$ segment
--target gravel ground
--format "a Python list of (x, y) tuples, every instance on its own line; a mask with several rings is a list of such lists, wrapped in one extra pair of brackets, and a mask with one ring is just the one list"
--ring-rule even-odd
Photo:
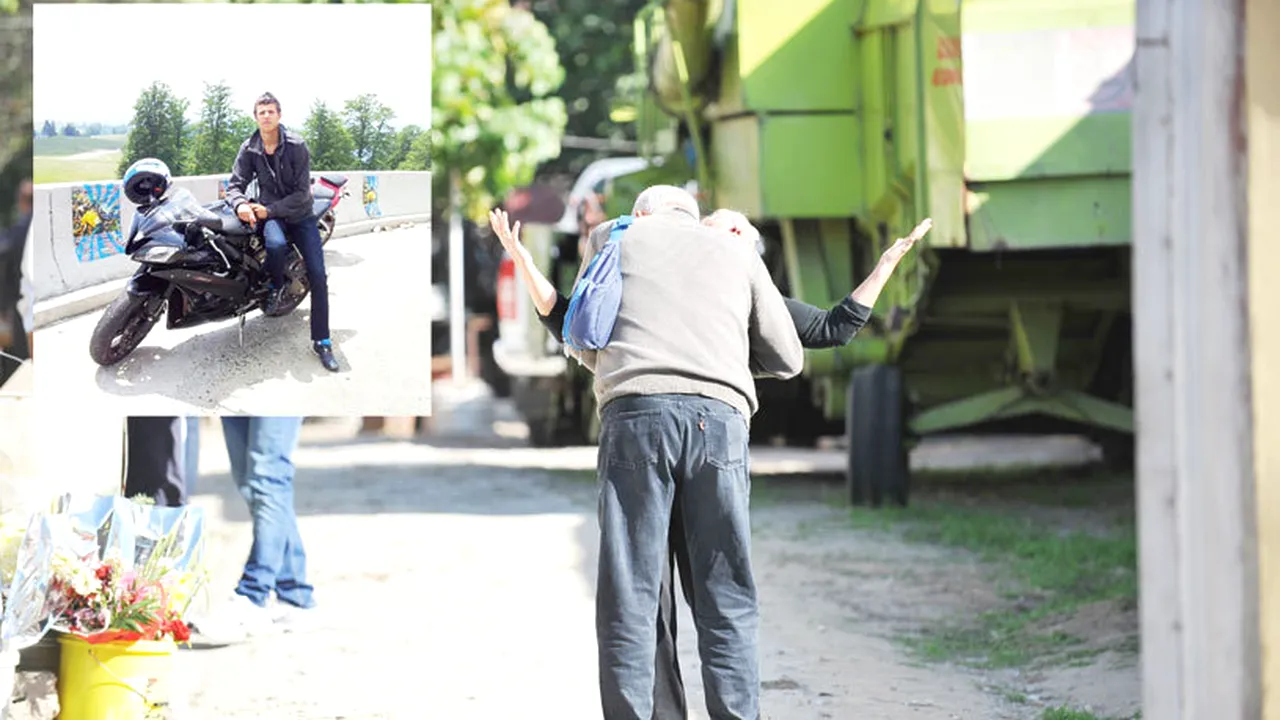
[[(600, 718), (596, 677), (593, 608), (596, 535), (593, 449), (532, 450), (523, 446), (509, 412), (467, 400), (465, 412), (438, 412), (426, 442), (351, 440), (354, 421), (309, 425), (298, 455), (297, 508), (319, 606), (313, 628), (217, 649), (183, 651), (179, 657), (175, 718)], [(1053, 701), (1054, 677), (1038, 678), (1047, 694), (1031, 704), (1011, 702), (1002, 690), (1011, 678), (913, 661), (893, 640), (894, 635), (937, 619), (970, 616), (988, 607), (994, 596), (985, 569), (960, 553), (899, 541), (883, 533), (852, 528), (837, 500), (840, 490), (829, 485), (814, 494), (765, 495), (753, 500), (753, 551), (762, 606), (763, 717), (778, 720), (828, 718), (1020, 720), (1039, 717), (1040, 708)], [(233, 587), (251, 538), (247, 514), (226, 473), (225, 451), (214, 427), (203, 435), (201, 484), (195, 502), (208, 510), (215, 606)], [(827, 472), (840, 466), (840, 453), (765, 449), (753, 452), (753, 469)], [(705, 720), (692, 618), (682, 609), (680, 646), (693, 719)], [(1074, 667), (1060, 680), (1075, 689), (1105, 686), (1136, 695), (1136, 671)], [(437, 397), (456, 402), (459, 394), (436, 384)], [(934, 448), (940, 457), (960, 451)]]

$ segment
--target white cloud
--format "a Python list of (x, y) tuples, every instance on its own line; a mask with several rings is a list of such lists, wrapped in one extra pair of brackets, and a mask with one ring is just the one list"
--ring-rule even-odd
[(300, 125), (317, 98), (334, 108), (362, 93), (374, 93), (395, 112), (395, 125), (430, 125), (431, 7), (425, 4), (245, 4), (35, 4), (34, 9), (34, 118), (38, 129), (45, 121), (123, 124), (131, 120), (133, 105), (141, 91), (155, 81), (164, 82), (190, 103), (189, 118), (197, 118), (205, 82), (225, 81), (233, 90), (232, 103), (248, 112), (258, 94), (269, 90), (281, 100), (284, 124)]

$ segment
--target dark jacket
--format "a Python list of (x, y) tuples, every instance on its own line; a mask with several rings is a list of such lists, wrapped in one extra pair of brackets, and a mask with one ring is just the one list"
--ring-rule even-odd
[(233, 209), (252, 200), (244, 194), (251, 180), (258, 179), (258, 202), (267, 207), (269, 217), (295, 223), (313, 216), (313, 200), (310, 181), (310, 156), (302, 135), (289, 133), (282, 124), (279, 128), (281, 141), (276, 151), (279, 173), (273, 171), (259, 131), (255, 131), (242, 145), (236, 158), (226, 193), (226, 200)]

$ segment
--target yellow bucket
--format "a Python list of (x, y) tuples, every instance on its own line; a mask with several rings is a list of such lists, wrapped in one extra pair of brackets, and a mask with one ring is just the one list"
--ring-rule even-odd
[(169, 700), (168, 690), (176, 645), (172, 639), (160, 641), (117, 642), (90, 644), (77, 636), (67, 634), (60, 637), (61, 655), (58, 689), (60, 720), (143, 720), (162, 717)]

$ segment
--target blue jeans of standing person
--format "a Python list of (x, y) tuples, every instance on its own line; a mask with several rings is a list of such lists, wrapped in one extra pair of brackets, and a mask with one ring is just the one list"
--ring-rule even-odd
[(296, 447), (302, 422), (301, 417), (258, 417), (231, 416), (221, 418), (234, 481), (250, 508), (253, 526), (253, 543), (236, 591), (260, 606), (265, 606), (273, 591), (281, 602), (307, 609), (314, 605), (312, 586), (306, 582), (306, 556), (295, 515), (293, 482), (295, 469), (291, 457)]
[(669, 563), (668, 546), (673, 504), (678, 495), (682, 508), (678, 522), (687, 544), (694, 617), (709, 717), (713, 720), (759, 720), (758, 605), (750, 558), (748, 425), (737, 409), (719, 401), (692, 395), (654, 395), (618, 397), (603, 408), (598, 460), (600, 547), (597, 593), (597, 632), (602, 703), (606, 720), (651, 720), (653, 709), (661, 579)]
[(291, 238), (303, 258), (310, 287), (311, 306), (311, 338), (313, 342), (330, 338), (327, 281), (322, 242), (315, 217), (309, 216), (299, 222), (288, 222), (278, 219), (267, 219), (263, 226), (263, 236), (267, 254), (267, 266), (274, 288), (284, 287), (284, 269), (288, 255), (288, 242)]

